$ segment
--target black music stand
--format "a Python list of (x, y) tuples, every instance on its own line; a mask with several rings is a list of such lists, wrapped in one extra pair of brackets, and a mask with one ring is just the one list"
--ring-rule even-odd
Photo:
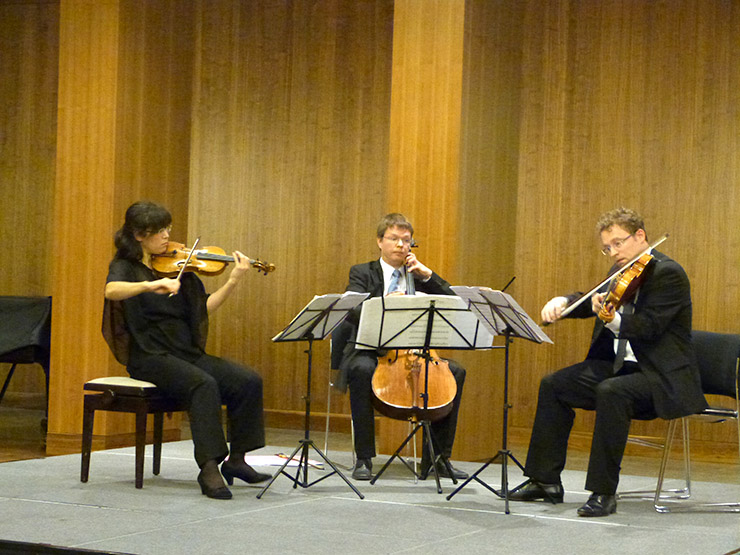
[[(492, 492), (505, 500), (505, 513), (509, 515), (509, 496), (507, 463), (509, 458), (524, 472), (524, 467), (513, 455), (507, 445), (508, 421), (508, 412), (511, 407), (508, 401), (509, 363), (509, 350), (514, 338), (522, 338), (538, 343), (553, 343), (550, 339), (516, 302), (510, 295), (501, 291), (495, 291), (488, 288), (453, 288), (456, 292), (469, 300), (472, 309), (473, 305), (477, 305), (475, 312), (482, 320), (495, 327), (496, 331), (504, 336), (505, 344), (504, 389), (502, 445), (501, 449), (445, 499), (450, 499), (469, 483), (475, 480)], [(477, 476), (492, 463), (500, 460), (502, 466), (501, 489), (496, 491)], [(463, 293), (463, 289), (478, 291), (469, 291), (469, 295)], [(493, 316), (489, 321), (486, 317), (487, 312)]]
[(430, 295), (426, 296), (405, 296), (375, 297), (365, 302), (361, 316), (355, 348), (368, 349), (420, 349), (425, 360), (425, 390), (421, 395), (423, 401), (416, 417), (416, 425), (406, 438), (370, 482), (374, 484), (386, 470), (394, 459), (398, 458), (418, 478), (417, 471), (399, 454), (419, 430), (423, 430), (424, 446), (428, 451), (438, 493), (442, 493), (437, 466), (437, 458), (443, 462), (452, 480), (456, 484), (448, 459), (443, 453), (435, 455), (431, 422), (428, 418), (428, 387), (429, 351), (433, 348), (456, 349), (471, 349), (492, 344), (492, 336), (471, 313), (467, 304), (458, 297), (446, 295)]
[[(325, 339), (331, 332), (347, 315), (349, 311), (368, 297), (369, 293), (345, 292), (347, 293), (317, 296), (305, 307), (301, 310), (285, 329), (273, 338), (274, 342), (308, 341), (307, 356), (307, 380), (305, 400), (305, 417), (304, 438), (299, 440), (299, 444), (257, 496), (259, 500), (281, 473), (292, 480), (294, 489), (299, 486), (307, 488), (335, 474), (342, 478), (361, 499), (365, 498), (346, 477), (325, 455), (310, 438), (310, 411), (312, 356), (312, 346), (314, 339)], [(310, 447), (332, 468), (331, 472), (309, 483), (308, 478), (309, 457), (308, 456)], [(301, 453), (295, 477), (285, 471), (286, 467), (294, 458), (299, 450)], [(299, 477), (303, 471), (303, 479)]]

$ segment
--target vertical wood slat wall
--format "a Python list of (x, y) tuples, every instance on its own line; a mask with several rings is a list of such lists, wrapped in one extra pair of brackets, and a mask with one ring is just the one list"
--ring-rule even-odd
[[(46, 4), (0, 5), (0, 128), (0, 231), (4, 250), (12, 255), (6, 263), (0, 265), (0, 289), (3, 295), (42, 296), (51, 295), (52, 233), (53, 188), (56, 135), (59, 25), (59, 5)], [(33, 367), (19, 367), (6, 394), (6, 403), (15, 395), (23, 395), (25, 402), (34, 401), (35, 406), (43, 406), (44, 376), (40, 366)]]
[[(52, 453), (57, 444), (79, 445), (78, 431), (82, 417), (81, 392), (85, 379), (108, 374), (109, 356), (105, 344), (100, 342), (101, 291), (106, 271), (104, 266), (96, 262), (92, 254), (109, 252), (115, 170), (116, 92), (119, 12), (117, 0), (94, 6), (88, 3), (61, 2), (59, 44), (59, 99), (53, 215), (53, 261), (50, 281), (52, 299), (52, 334), (48, 436)], [(98, 429), (105, 426), (99, 421)]]
[[(349, 265), (376, 257), (375, 224), (385, 209), (387, 171), (392, 2), (341, 0), (336, 2), (202, 3), (196, 15), (200, 32), (196, 62), (189, 228), (190, 242), (198, 234), (206, 242), (275, 264), (276, 271), (266, 276), (254, 272), (212, 320), (209, 349), (253, 366), (263, 375), (267, 425), (302, 424), (307, 366), (306, 343), (274, 343), (270, 341), (314, 295), (343, 292), (347, 284)], [(325, 410), (329, 369), (329, 340), (314, 343), (312, 411), (317, 414)], [(348, 412), (346, 396), (335, 395), (333, 412)], [(206, 280), (208, 290), (215, 290), (229, 274)]]
[[(50, 213), (74, 219), (109, 254), (111, 233), (120, 223), (122, 209), (135, 197), (151, 196), (172, 206), (181, 233), (276, 262), (279, 271), (267, 277), (252, 275), (246, 288), (214, 318), (210, 349), (254, 365), (265, 377), (267, 409), (281, 419), (301, 410), (306, 366), (302, 345), (276, 345), (268, 341), (313, 294), (343, 290), (349, 265), (377, 256), (372, 231), (379, 215), (403, 202), (410, 185), (415, 202), (408, 204), (423, 240), (420, 253), (454, 282), (500, 287), (515, 275), (510, 291), (533, 316), (551, 295), (594, 284), (605, 270), (591, 227), (598, 213), (617, 204), (632, 204), (645, 214), (651, 235), (672, 232), (663, 250), (682, 262), (692, 280), (696, 328), (736, 331), (733, 314), (724, 311), (740, 297), (736, 273), (740, 234), (731, 223), (738, 220), (738, 117), (740, 12), (737, 1), (607, 2), (584, 0), (465, 2), (464, 35), (455, 42), (463, 51), (457, 108), (448, 114), (459, 119), (459, 142), (436, 128), (394, 128), (393, 116), (407, 109), (393, 90), (395, 24), (401, 27), (403, 13), (388, 1), (306, 3), (244, 3), (225, 1), (193, 4), (194, 13), (173, 17), (174, 6), (162, 0), (146, 15), (133, 9), (136, 3), (119, 2), (116, 47), (108, 33), (106, 62), (116, 65), (115, 109), (100, 119), (116, 134), (114, 154), (107, 153), (69, 112), (65, 88), (86, 67), (103, 74), (112, 68), (84, 63), (90, 52), (82, 52), (75, 68), (64, 54), (74, 52), (75, 39), (64, 40), (65, 18), (61, 17), (59, 144), (46, 147), (58, 157), (57, 199), (40, 215), (29, 199), (17, 204), (41, 230)], [(72, 437), (80, 431), (81, 381), (110, 362), (99, 332), (100, 286), (77, 286), (80, 274), (59, 277), (50, 251), (40, 263), (28, 258), (26, 274), (48, 272), (35, 293), (60, 297), (54, 344), (52, 433)], [(512, 355), (512, 428), (521, 437), (528, 435), (540, 376), (584, 356), (590, 324), (568, 322), (547, 328), (555, 346), (515, 343)], [(472, 459), (490, 455), (500, 439), (501, 356), (495, 353), (460, 353), (469, 371), (455, 457)], [(459, 177), (437, 193), (427, 193), (433, 169), (418, 165), (424, 133), (435, 134), (457, 150)], [(189, 25), (192, 33), (178, 46), (162, 41), (140, 49), (138, 25), (159, 29), (169, 41)], [(317, 345), (314, 405), (321, 412), (329, 345)], [(62, 253), (73, 248), (76, 228), (64, 222), (52, 242)], [(427, 211), (426, 201), (451, 194), (456, 213)], [(108, 254), (100, 267), (83, 260), (85, 279), (104, 280)], [(89, 311), (72, 332), (59, 327), (82, 305)], [(61, 3), (76, 10), (80, 45), (87, 22), (79, 2)], [(719, 445), (728, 439), (722, 433), (700, 429), (694, 436)], [(3, 288), (26, 295), (22, 280), (3, 274)], [(435, 2), (437, 25), (460, 4)], [(66, 364), (72, 345), (86, 349), (87, 358)], [(575, 431), (588, 435), (590, 416), (579, 414)], [(86, 145), (89, 155), (70, 159), (70, 146)], [(662, 432), (660, 422), (637, 427), (653, 436)], [(51, 195), (48, 173), (36, 194)], [(397, 2), (396, 7), (413, 14), (416, 2)], [(169, 60), (169, 89), (158, 76)], [(21, 149), (30, 139), (17, 132), (12, 137)], [(437, 218), (448, 232), (433, 236)], [(10, 226), (3, 202), (3, 235)], [(347, 401), (339, 396), (339, 412), (347, 413)], [(98, 161), (100, 149), (115, 170)], [(14, 111), (5, 104), (0, 117), (9, 118)], [(144, 50), (154, 59), (139, 67)], [(5, 177), (9, 154), (0, 152)], [(86, 203), (102, 213), (92, 217)], [(21, 111), (34, 110), (30, 98)], [(162, 93), (146, 94), (156, 85)]]
[[(543, 33), (525, 33), (519, 168), (516, 272), (525, 287), (516, 291), (523, 306), (534, 311), (555, 294), (582, 289), (599, 282), (610, 264), (596, 253), (595, 217), (618, 204), (636, 207), (645, 218), (651, 240), (668, 231), (672, 236), (659, 249), (681, 262), (691, 279), (695, 328), (738, 333), (734, 311), (722, 308), (740, 301), (735, 270), (740, 252), (737, 248), (738, 194), (738, 135), (740, 120), (740, 90), (735, 86), (740, 75), (740, 42), (740, 3), (732, 1), (657, 3), (634, 0), (627, 2), (577, 2), (527, 3), (524, 28), (541, 28)], [(561, 322), (547, 329), (555, 346), (522, 346), (513, 358), (518, 371), (513, 384), (519, 402), (512, 424), (518, 434), (527, 436), (532, 425), (538, 380), (546, 373), (584, 357), (591, 322)], [(732, 437), (713, 426), (696, 427), (691, 438), (721, 443)], [(664, 422), (635, 423), (632, 431), (649, 435), (663, 434)], [(581, 413), (577, 419), (575, 431), (589, 436), (594, 415)]]
[[(183, 8), (175, 10), (172, 2), (152, 4), (142, 11), (136, 2), (62, 2), (60, 8), (59, 69), (60, 73), (52, 261), (54, 265), (50, 280), (53, 299), (50, 411), (47, 450), (52, 453), (78, 450), (82, 411), (82, 386), (87, 379), (108, 375), (125, 375), (125, 369), (114, 361), (101, 338), (102, 296), (108, 262), (113, 254), (113, 232), (122, 225), (125, 207), (141, 197), (168, 203), (175, 217), (186, 223), (190, 129), (188, 125), (191, 93), (192, 55), (178, 56), (192, 49), (192, 19)], [(104, 413), (96, 421), (96, 446), (111, 446), (130, 443), (134, 417)], [(172, 428), (167, 436), (178, 437), (179, 430)], [(162, 34), (171, 38), (160, 45)]]
[[(397, 0), (394, 7), (393, 28), (393, 58), (390, 115), (390, 151), (388, 160), (387, 211), (400, 212), (406, 215), (415, 227), (414, 237), (420, 245), (414, 252), (422, 262), (452, 283), (458, 283), (456, 267), (458, 226), (459, 162), (465, 1), (459, 0), (438, 3), (432, 8), (423, 0)], [(378, 453), (393, 453), (410, 432), (407, 423), (383, 418), (376, 433)], [(415, 438), (421, 450), (421, 433)]]

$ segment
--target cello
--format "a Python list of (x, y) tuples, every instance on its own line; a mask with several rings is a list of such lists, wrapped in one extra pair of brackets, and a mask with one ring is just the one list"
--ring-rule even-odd
[[(393, 419), (404, 420), (423, 420), (436, 421), (445, 417), (451, 412), (457, 391), (457, 385), (448, 363), (433, 350), (426, 353), (418, 349), (393, 349), (379, 355), (377, 366), (372, 379), (372, 404), (378, 412)], [(415, 295), (413, 276), (406, 271), (406, 294)]]

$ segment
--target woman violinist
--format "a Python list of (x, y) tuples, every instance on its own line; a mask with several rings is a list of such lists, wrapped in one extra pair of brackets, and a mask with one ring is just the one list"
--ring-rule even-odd
[[(152, 269), (152, 257), (164, 253), (168, 247), (171, 216), (167, 209), (153, 202), (139, 201), (130, 206), (126, 212), (124, 225), (115, 235), (116, 254), (110, 265), (105, 290), (106, 308), (102, 330), (117, 359), (125, 365), (131, 377), (153, 383), (167, 396), (187, 402), (195, 459), (201, 470), (197, 479), (203, 494), (215, 499), (230, 499), (232, 495), (222, 478), (231, 485), (235, 477), (250, 483), (267, 480), (270, 476), (256, 471), (245, 462), (245, 453), (264, 446), (262, 378), (253, 369), (207, 354), (205, 348), (209, 317), (228, 297), (250, 268), (249, 259), (240, 252), (233, 252), (235, 264), (227, 282), (211, 295), (206, 294), (203, 284), (194, 272), (184, 272), (179, 279), (157, 276)], [(231, 439), (230, 450), (227, 446), (221, 423), (221, 404), (227, 405)]]

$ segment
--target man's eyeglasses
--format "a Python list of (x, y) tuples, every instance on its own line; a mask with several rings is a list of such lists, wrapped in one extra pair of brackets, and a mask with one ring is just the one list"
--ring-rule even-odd
[(631, 234), (623, 238), (614, 240), (608, 245), (602, 248), (600, 252), (605, 256), (609, 256), (612, 251), (620, 250), (624, 243), (635, 234)]
[(410, 246), (414, 243), (412, 238), (405, 238), (393, 236), (383, 236), (383, 238), (393, 243), (397, 243), (400, 241), (406, 246)]

